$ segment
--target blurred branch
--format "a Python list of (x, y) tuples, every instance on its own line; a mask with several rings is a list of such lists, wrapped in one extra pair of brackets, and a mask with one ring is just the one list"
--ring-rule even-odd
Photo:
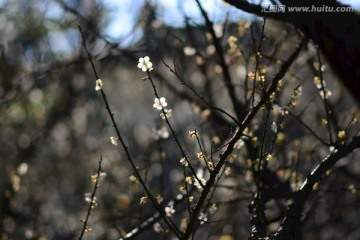
[[(172, 68), (161, 58), (162, 61), (165, 66), (180, 80), (181, 84), (185, 85), (188, 88), (206, 105), (211, 109), (224, 114), (225, 115), (235, 122), (239, 127), (240, 123), (234, 116), (233, 116), (228, 113), (222, 109), (212, 105), (207, 101), (188, 84), (185, 81), (179, 74), (176, 69), (177, 68)], [(174, 63), (175, 65), (175, 60)]]
[(263, 11), (263, 7), (261, 5), (249, 3), (247, 0), (223, 0), (227, 3), (243, 11), (254, 14), (261, 17), (269, 17), (273, 19), (284, 21), (288, 21), (288, 17), (286, 13), (275, 13)]
[(231, 75), (230, 77), (229, 69), (226, 63), (224, 56), (224, 54), (220, 41), (216, 35), (213, 26), (213, 24), (209, 18), (207, 14), (203, 8), (199, 0), (195, 0), (205, 20), (205, 23), (209, 32), (210, 32), (213, 43), (215, 47), (216, 52), (219, 59), (219, 63), (221, 67), (223, 76), (223, 79), (234, 109), (237, 116), (237, 118), (240, 122), (244, 117), (244, 113), (243, 111), (245, 107), (244, 107), (236, 97), (235, 88), (232, 82)]
[(293, 113), (289, 111), (288, 110), (289, 115), (295, 119), (305, 128), (319, 141), (324, 145), (327, 146), (331, 146), (331, 144), (325, 142), (321, 137), (316, 134), (314, 130), (313, 130), (303, 121), (302, 120), (300, 117), (301, 116), (296, 115)]
[(304, 206), (312, 190), (315, 183), (321, 180), (325, 173), (333, 167), (335, 163), (352, 152), (357, 148), (360, 148), (360, 136), (355, 136), (349, 144), (340, 146), (339, 147), (336, 152), (331, 154), (322, 161), (307, 177), (299, 191), (298, 191), (293, 203), (291, 204), (284, 220), (280, 228), (275, 235), (275, 240), (283, 240), (292, 239), (296, 230), (297, 224), (299, 224)]
[(87, 213), (85, 220), (83, 220), (83, 227), (81, 231), (80, 235), (78, 239), (81, 240), (85, 232), (91, 231), (89, 230), (92, 228), (89, 228), (88, 223), (88, 221), (92, 211), (92, 209), (96, 207), (96, 194), (97, 190), (100, 186), (99, 181), (100, 181), (101, 169), (102, 159), (103, 161), (102, 154), (99, 161), (96, 179), (94, 185), (93, 191), (91, 195), (91, 197), (88, 208)]

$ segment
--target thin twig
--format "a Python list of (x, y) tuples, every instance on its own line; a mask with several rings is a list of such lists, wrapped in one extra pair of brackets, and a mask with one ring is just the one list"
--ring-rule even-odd
[(330, 145), (333, 145), (334, 141), (333, 140), (330, 122), (330, 110), (327, 98), (327, 91), (329, 91), (325, 89), (325, 83), (323, 79), (322, 69), (322, 64), (320, 54), (320, 50), (317, 46), (317, 52), (318, 64), (319, 64), (318, 68), (318, 72), (321, 84), (321, 88), (320, 91), (322, 91), (323, 95), (323, 99), (325, 111), (326, 112), (327, 124), (326, 124), (328, 131), (329, 135), (329, 139)]
[(94, 187), (91, 195), (91, 199), (88, 207), (87, 214), (85, 220), (83, 220), (83, 227), (81, 231), (80, 235), (78, 239), (81, 240), (85, 232), (89, 229), (88, 225), (88, 221), (92, 211), (92, 209), (97, 205), (93, 205), (97, 203), (95, 203), (95, 198), (97, 190), (100, 186), (99, 183), (101, 171), (101, 167), (102, 161), (103, 159), (101, 154), (98, 166), (97, 174)]
[(212, 172), (211, 171), (210, 177), (205, 186), (199, 198), (197, 203), (194, 208), (188, 224), (182, 239), (186, 240), (189, 239), (194, 229), (197, 218), (208, 195), (212, 187), (214, 186), (215, 180), (227, 159), (233, 151), (235, 143), (239, 140), (242, 134), (245, 129), (250, 123), (256, 115), (259, 110), (268, 100), (271, 94), (276, 91), (279, 81), (283, 78), (294, 61), (296, 60), (302, 49), (308, 42), (307, 38), (303, 40), (301, 44), (289, 58), (280, 68), (279, 72), (273, 77), (272, 83), (268, 89), (264, 94), (257, 105), (252, 108), (230, 141), (227, 147), (221, 155), (220, 153), (220, 158), (217, 164)]
[(240, 126), (241, 123), (233, 116), (222, 109), (212, 105), (207, 101), (200, 95), (188, 84), (185, 81), (178, 73), (175, 69), (171, 68), (164, 60), (164, 59), (160, 57), (160, 58), (165, 66), (175, 75), (178, 80), (190, 90), (205, 104), (211, 109), (219, 112), (222, 113), (228, 117), (232, 120), (233, 120), (236, 125)]
[[(173, 233), (180, 239), (180, 233), (176, 225), (172, 221), (171, 219), (166, 216), (164, 211), (158, 203), (146, 185), (139, 172), (135, 164), (127, 146), (121, 134), (117, 124), (114, 118), (114, 114), (110, 108), (108, 101), (103, 89), (99, 89), (101, 94), (107, 110), (108, 114), (110, 117), (113, 126), (116, 132), (118, 140), (120, 141), (121, 145), (124, 150), (128, 160), (136, 176), (146, 193), (152, 203), (156, 209), (160, 214), (164, 221)], [(96, 69), (86, 45), (85, 39), (84, 39), (81, 27), (79, 25), (79, 30), (81, 34), (84, 48), (92, 67), (96, 79), (99, 79)]]

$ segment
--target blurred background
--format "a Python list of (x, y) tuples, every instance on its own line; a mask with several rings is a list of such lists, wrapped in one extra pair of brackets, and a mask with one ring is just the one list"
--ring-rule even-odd
[[(229, 119), (216, 119), (190, 90), (183, 86), (162, 62), (161, 58), (172, 67), (175, 59), (179, 73), (195, 90), (212, 104), (234, 114), (222, 77), (222, 71), (217, 62), (215, 50), (195, 1), (159, 1), (73, 0), (69, 1), (31, 0), (0, 0), (0, 239), (73, 239), (78, 237), (87, 208), (83, 193), (91, 192), (93, 186), (90, 176), (96, 173), (98, 161), (103, 157), (103, 169), (107, 176), (98, 192), (98, 205), (90, 219), (91, 232), (85, 239), (115, 239), (136, 227), (155, 212), (150, 202), (140, 208), (139, 201), (145, 193), (138, 184), (131, 181), (133, 173), (121, 148), (111, 145), (110, 137), (115, 135), (99, 92), (95, 91), (95, 78), (83, 48), (78, 26), (82, 27), (86, 43), (93, 58), (117, 122), (132, 155), (154, 194), (163, 196), (165, 205), (179, 194), (183, 175), (179, 163), (181, 155), (172, 138), (164, 136), (164, 122), (153, 108), (154, 94), (149, 82), (141, 79), (146, 76), (137, 66), (138, 57), (149, 56), (154, 66), (153, 76), (160, 95), (165, 97), (173, 113), (171, 121), (191, 160), (195, 161), (199, 146), (188, 137), (188, 131), (196, 129), (207, 152), (224, 144), (235, 128)], [(316, 214), (305, 214), (303, 239), (357, 239), (360, 233), (359, 209), (360, 199), (358, 192), (360, 167), (354, 161), (360, 157), (358, 151), (345, 158), (312, 199), (305, 210)], [(332, 94), (329, 101), (335, 114), (333, 135), (345, 128), (347, 140), (359, 132), (359, 124), (353, 121), (359, 118), (359, 111), (354, 101), (324, 62), (319, 66), (315, 47), (309, 44), (283, 80), (283, 90), (277, 101), (278, 106), (286, 105), (297, 86), (303, 86), (304, 97), (295, 103), (292, 110), (320, 136), (327, 137), (327, 128), (321, 125), (324, 118), (323, 102), (313, 82), (317, 69), (324, 68), (324, 77)], [(201, 1), (214, 24), (214, 28), (225, 50), (225, 58), (233, 77), (238, 98), (245, 103), (248, 93), (245, 89), (249, 72), (254, 71), (255, 61), (254, 55), (261, 33), (262, 19), (240, 11), (218, 0)], [(230, 165), (234, 173), (224, 179), (223, 186), (215, 195), (213, 201), (217, 203), (218, 211), (212, 218), (213, 222), (199, 228), (198, 239), (246, 239), (250, 231), (249, 213), (247, 208), (255, 189), (248, 165), (248, 153), (239, 149), (234, 153)], [(278, 143), (274, 161), (268, 166), (295, 190), (314, 165), (329, 153), (329, 149), (320, 143), (295, 120), (289, 120), (283, 130), (283, 139)], [(300, 42), (301, 36), (290, 24), (269, 21), (266, 25), (262, 64), (265, 74), (271, 78)], [(288, 200), (271, 200), (267, 213), (275, 219), (269, 226), (270, 231), (277, 229)], [(264, 112), (251, 124), (252, 134), (261, 137)], [(147, 236), (151, 239), (170, 239), (166, 232), (159, 233), (151, 229), (136, 239)], [(230, 36), (237, 36), (237, 49), (231, 50), (228, 40)], [(273, 121), (280, 118), (279, 110), (274, 108)], [(174, 219), (180, 226), (182, 218), (180, 214)], [(360, 3), (348, 1), (358, 8)]]

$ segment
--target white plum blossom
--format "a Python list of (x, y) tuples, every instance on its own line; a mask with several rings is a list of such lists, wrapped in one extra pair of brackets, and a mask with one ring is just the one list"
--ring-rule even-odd
[(163, 230), (160, 224), (161, 223), (156, 222), (153, 226), (154, 231), (157, 232), (161, 232)]
[(287, 109), (285, 108), (287, 107), (281, 107), (280, 110), (281, 115), (283, 116), (287, 116), (289, 113)]
[(197, 180), (198, 179), (194, 177), (194, 186), (195, 186), (199, 189), (201, 189), (203, 185), (204, 187), (206, 184), (206, 180), (203, 178), (199, 178), (200, 182)]
[(17, 171), (18, 175), (19, 175), (21, 176), (26, 174), (28, 170), (28, 164), (23, 162), (24, 163), (22, 163), (17, 167)]
[(204, 177), (203, 178), (204, 174), (204, 170), (201, 168), (200, 168), (197, 170), (196, 177), (194, 177), (194, 186), (195, 186), (200, 189), (204, 186), (206, 185), (206, 181)]
[(294, 92), (294, 96), (297, 97), (301, 96), (303, 93), (303, 88), (304, 87), (300, 86), (296, 88)]
[(183, 52), (184, 50), (184, 54), (188, 56), (192, 56), (196, 54), (196, 50), (194, 48), (187, 46), (185, 48), (184, 46)]
[(336, 153), (338, 151), (334, 146), (330, 146), (329, 149), (330, 152), (332, 153)]
[(173, 204), (168, 205), (170, 206), (165, 207), (165, 212), (168, 217), (170, 217), (175, 213), (175, 209), (173, 208)]
[(98, 91), (102, 89), (103, 85), (103, 84), (101, 79), (97, 79), (96, 82), (95, 86), (95, 90)]
[(159, 194), (156, 198), (158, 204), (161, 204), (163, 201), (163, 197), (160, 195)]
[(141, 197), (139, 205), (143, 206), (147, 203), (148, 197), (149, 196), (143, 196), (145, 197)]
[(107, 175), (107, 173), (105, 172), (100, 172), (99, 177), (101, 178), (99, 179), (104, 179)]
[(160, 129), (154, 131), (153, 134), (155, 140), (157, 140), (161, 138), (163, 139), (167, 139), (169, 137), (169, 133), (166, 127), (166, 126), (163, 125)]
[(240, 149), (245, 143), (242, 139), (240, 139), (235, 143), (234, 148), (236, 149)]
[(138, 62), (139, 62), (137, 66), (138, 68), (142, 69), (143, 73), (144, 72), (153, 70), (152, 65), (154, 65), (150, 62), (150, 58), (147, 56), (143, 57), (145, 58), (140, 57)]
[(202, 212), (201, 212), (198, 218), (199, 221), (200, 219), (200, 223), (203, 224), (206, 222), (207, 222), (208, 218), (207, 220), (207, 214)]
[(211, 214), (213, 214), (217, 211), (218, 207), (217, 207), (216, 203), (213, 203), (209, 210)]
[(183, 157), (180, 159), (180, 163), (184, 166), (187, 167), (188, 166), (188, 162), (186, 158), (187, 157)]
[(329, 90), (325, 89), (324, 90), (320, 90), (319, 92), (322, 99), (324, 99), (324, 95), (326, 100), (327, 99), (332, 95), (332, 92)]
[(159, 98), (155, 98), (154, 101), (153, 108), (156, 110), (161, 110), (168, 105), (167, 104), (165, 97), (164, 99), (164, 97), (160, 97), (160, 100)]
[[(170, 118), (172, 115), (172, 109), (164, 109), (165, 114), (165, 116), (163, 112), (160, 113), (160, 115), (162, 119)], [(166, 118), (165, 117), (166, 115)]]
[(275, 133), (279, 130), (278, 129), (276, 122), (273, 121), (271, 127), (272, 131), (274, 131)]
[(89, 203), (92, 202), (93, 204), (96, 203), (96, 199), (95, 195), (92, 199), (92, 193), (89, 192), (84, 194), (85, 197), (85, 201)]
[(113, 145), (116, 146), (118, 145), (118, 138), (112, 136), (111, 138), (110, 136), (110, 140)]

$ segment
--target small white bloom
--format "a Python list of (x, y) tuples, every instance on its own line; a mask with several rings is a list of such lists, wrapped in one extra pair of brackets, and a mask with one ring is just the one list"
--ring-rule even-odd
[(17, 167), (17, 171), (18, 175), (19, 175), (21, 176), (26, 174), (28, 170), (28, 164), (26, 163), (22, 163)]
[(163, 125), (161, 128), (156, 131), (156, 137), (154, 137), (158, 139), (159, 138), (167, 139), (169, 137), (169, 133), (166, 127), (166, 126)]
[(158, 204), (161, 204), (163, 201), (163, 197), (160, 195), (159, 194), (156, 198)]
[(174, 210), (173, 205), (169, 205), (168, 207), (165, 207), (165, 212), (168, 217), (171, 217), (175, 212), (175, 208)]
[(337, 150), (334, 146), (330, 146), (329, 149), (330, 152), (333, 153), (337, 152)]
[(187, 46), (185, 48), (184, 46), (183, 52), (184, 50), (184, 54), (188, 56), (192, 56), (196, 54), (196, 50), (194, 48)]
[(240, 139), (235, 143), (234, 147), (235, 149), (239, 149), (244, 145), (244, 141), (241, 139)]
[(214, 214), (217, 210), (218, 208), (216, 204), (214, 203), (213, 203), (209, 210), (211, 214)]
[(103, 172), (100, 172), (99, 176), (101, 181), (102, 180), (107, 176), (107, 173)]
[(226, 167), (225, 170), (225, 175), (227, 176), (231, 175), (231, 168), (230, 167)]
[(116, 146), (118, 145), (118, 139), (115, 137), (111, 136), (110, 139), (111, 143)]
[(198, 136), (198, 132), (197, 134), (196, 130), (190, 130), (189, 133), (189, 138), (194, 139), (196, 139)]
[(162, 96), (159, 100), (159, 98), (155, 98), (154, 101), (153, 108), (156, 110), (161, 110), (168, 105), (167, 104), (167, 103), (165, 98), (163, 97)]
[(148, 197), (149, 196), (143, 196), (145, 197), (141, 197), (139, 205), (143, 206), (147, 203)]
[(303, 93), (303, 87), (302, 86), (298, 86), (300, 87), (296, 88), (294, 93), (296, 98), (297, 97), (298, 97), (302, 95)]
[[(325, 90), (327, 89), (323, 90), (320, 90), (319, 92), (322, 99), (324, 99), (324, 95), (326, 100), (327, 99), (331, 96), (332, 96), (332, 92), (329, 90)], [(325, 95), (324, 93), (325, 91)]]
[(281, 115), (286, 116), (289, 114), (288, 109), (287, 111), (286, 107), (282, 107), (280, 111)]
[(153, 226), (154, 231), (157, 232), (161, 232), (162, 231), (162, 227), (161, 227), (160, 223), (156, 222)]
[(96, 82), (95, 90), (98, 91), (102, 89), (103, 85), (103, 84), (101, 79), (97, 79)]
[(199, 221), (200, 219), (201, 224), (205, 224), (203, 223), (207, 222), (208, 218), (207, 220), (207, 214), (202, 212), (201, 212), (198, 218)]
[[(206, 181), (204, 177), (203, 178), (204, 174), (204, 170), (201, 168), (199, 168), (196, 173), (197, 177), (194, 177), (194, 186), (195, 186), (200, 189), (201, 189), (203, 185), (204, 186), (206, 185)], [(198, 180), (199, 178), (200, 182)]]
[(277, 126), (276, 122), (274, 121), (273, 120), (271, 127), (272, 130), (276, 133), (278, 129)]
[(89, 203), (92, 201), (92, 203), (96, 203), (96, 199), (95, 195), (92, 199), (92, 193), (89, 192), (84, 194), (85, 198), (85, 201)]
[(186, 158), (184, 157), (183, 156), (180, 160), (180, 162), (183, 166), (187, 167), (188, 166), (188, 162)]
[(142, 69), (143, 72), (149, 71), (153, 70), (152, 65), (151, 61), (150, 63), (150, 58), (147, 56), (143, 57), (145, 58), (140, 57), (138, 62), (139, 62), (137, 66), (138, 68)]
[(204, 187), (206, 184), (206, 180), (203, 178), (199, 178), (200, 182), (197, 180), (198, 179), (194, 177), (194, 186), (195, 186), (199, 189), (201, 189), (203, 185)]
[(212, 171), (214, 170), (214, 164), (212, 162), (208, 162), (207, 165), (209, 170)]
[[(160, 115), (162, 119), (170, 118), (172, 115), (172, 109), (164, 109), (165, 114), (165, 116), (163, 112), (160, 113)], [(165, 117), (166, 115), (166, 118)]]

